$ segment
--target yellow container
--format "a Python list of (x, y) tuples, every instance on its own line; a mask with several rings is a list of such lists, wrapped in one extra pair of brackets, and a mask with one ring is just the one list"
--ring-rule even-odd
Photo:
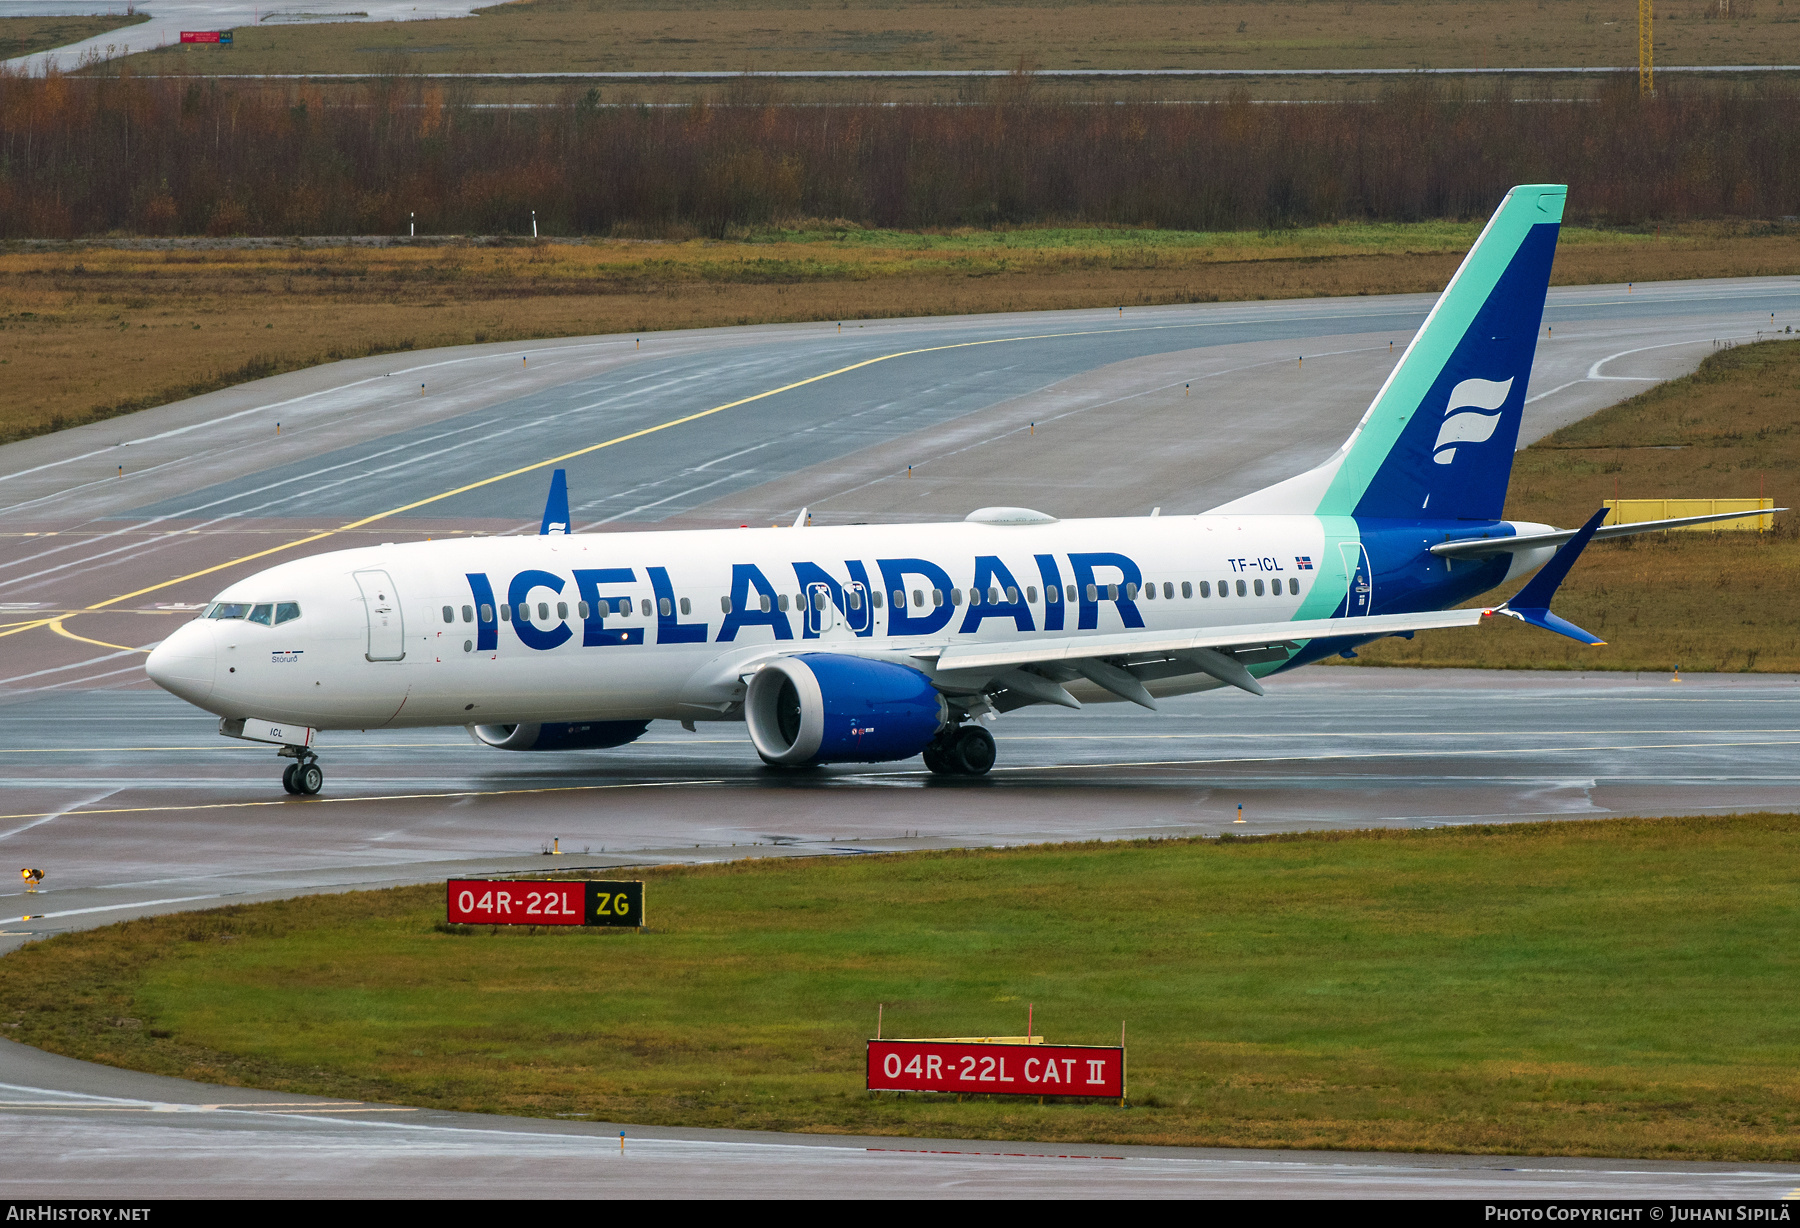
[(1604, 524), (1609, 525), (1737, 512), (1745, 513), (1744, 518), (1689, 526), (1668, 531), (1714, 532), (1719, 531), (1767, 531), (1773, 527), (1773, 516), (1767, 512), (1775, 506), (1773, 498), (1695, 499), (1609, 499), (1602, 501), (1609, 512)]

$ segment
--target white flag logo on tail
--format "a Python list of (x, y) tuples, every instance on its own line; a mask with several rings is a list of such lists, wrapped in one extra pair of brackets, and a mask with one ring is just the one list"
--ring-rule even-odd
[(1445, 466), (1453, 462), (1458, 444), (1483, 442), (1490, 438), (1499, 425), (1501, 408), (1505, 402), (1513, 380), (1501, 382), (1479, 379), (1467, 379), (1457, 384), (1452, 391), (1445, 412), (1447, 416), (1434, 443), (1434, 462)]

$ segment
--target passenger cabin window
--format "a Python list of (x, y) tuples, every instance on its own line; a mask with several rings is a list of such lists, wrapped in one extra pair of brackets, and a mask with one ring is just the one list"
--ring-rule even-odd
[(941, 607), (944, 602), (944, 595), (941, 590), (934, 588), (932, 591), (932, 603), (933, 607)]
[(852, 588), (848, 591), (846, 595), (848, 607), (852, 610), (860, 610), (862, 607), (862, 599), (860, 590)]
[(1070, 584), (1066, 586), (1066, 597), (1069, 602), (1076, 602), (1078, 598), (1076, 585)]
[(730, 596), (721, 596), (720, 601), (720, 606), (722, 613), (730, 614), (732, 611), (732, 602)]
[[(784, 593), (777, 596), (777, 609), (783, 612), (789, 611), (789, 597)], [(768, 608), (765, 603), (765, 610)]]
[(649, 598), (643, 598), (640, 603), (642, 616), (649, 617), (652, 613), (652, 604)]
[(679, 598), (679, 607), (680, 613), (684, 616), (691, 614), (691, 606), (690, 599), (686, 597)]
[(1116, 602), (1119, 598), (1119, 585), (1110, 583), (1107, 587), (1107, 600)]
[(481, 622), (485, 624), (493, 622), (494, 615), (492, 607), (484, 603), (481, 607)]
[[(1128, 582), (1125, 586), (1125, 595), (1127, 600), (1135, 600), (1140, 592), (1137, 583)], [(1115, 591), (1115, 586), (1109, 586), (1109, 594)], [(1108, 599), (1113, 599), (1110, 595)]]
[[(462, 621), (465, 623), (471, 623), (474, 619), (473, 607), (469, 605), (464, 605), (461, 607)], [(278, 610), (278, 621), (280, 621), (280, 614)]]
[(1035, 586), (1027, 586), (1026, 592), (1027, 596), (1027, 602), (1030, 604), (1036, 604), (1038, 600), (1038, 592)]
[(1242, 597), (1247, 595), (1247, 588), (1245, 580), (1239, 579), (1235, 584), (1237, 596)]
[(1219, 597), (1224, 598), (1230, 596), (1230, 581), (1226, 580), (1222, 580), (1218, 587), (1218, 593)]
[(1289, 578), (1288, 583), (1288, 591), (1290, 595), (1299, 595), (1300, 586), (1297, 578)]
[(671, 616), (673, 612), (672, 604), (669, 598), (664, 597), (658, 599), (658, 609), (660, 616), (665, 617)]
[(578, 616), (584, 620), (590, 618), (590, 609), (589, 605), (585, 600), (577, 603)]
[(883, 600), (882, 593), (878, 590), (871, 592), (871, 597), (873, 608), (878, 609), (883, 608)]
[(1264, 583), (1262, 579), (1258, 578), (1253, 581), (1253, 587), (1254, 595), (1259, 596), (1263, 596), (1265, 591)]
[(248, 616), (248, 621), (267, 626), (273, 625), (273, 603), (264, 603), (255, 605)]
[[(1170, 582), (1164, 582), (1162, 586), (1163, 595), (1164, 599), (1172, 600), (1174, 596), (1174, 585)], [(1184, 593), (1184, 596), (1188, 594)]]
[[(767, 595), (762, 595), (759, 601), (761, 612), (768, 613), (772, 610), (771, 598)], [(785, 596), (783, 599), (783, 608), (785, 608)]]
[[(953, 588), (950, 592), (951, 602), (952, 606), (960, 606), (962, 603), (962, 590)], [(979, 603), (978, 596), (975, 603)], [(972, 594), (976, 590), (971, 590)]]
[(1086, 586), (1087, 600), (1091, 603), (1098, 600), (1098, 590), (1096, 585), (1091, 583)]
[(510, 621), (511, 613), (511, 607), (508, 605), (501, 605), (499, 608), (500, 618), (502, 622)]
[(549, 621), (549, 608), (547, 603), (539, 602), (537, 609), (539, 621)]
[(276, 625), (298, 619), (301, 612), (298, 603), (290, 602), (282, 602), (277, 604), (275, 621)]
[(252, 607), (247, 603), (215, 602), (204, 612), (203, 617), (215, 620), (232, 620), (245, 618)]
[[(1016, 587), (1010, 586), (1006, 589), (1007, 604), (1017, 604), (1018, 600), (1018, 592)], [(998, 590), (995, 590), (997, 596)]]
[(452, 606), (447, 605), (441, 608), (444, 623), (450, 623), (454, 622), (454, 610)]
[[(1211, 598), (1210, 582), (1201, 581), (1198, 585), (1200, 598)], [(1190, 595), (1188, 591), (1188, 584), (1184, 582), (1183, 588), (1184, 592), (1184, 596)]]
[(557, 616), (559, 620), (566, 620), (568, 617), (568, 607), (566, 602), (559, 602), (556, 607), (557, 611)]
[(1046, 602), (1052, 604), (1059, 603), (1061, 595), (1061, 590), (1053, 586), (1046, 586), (1045, 593)]

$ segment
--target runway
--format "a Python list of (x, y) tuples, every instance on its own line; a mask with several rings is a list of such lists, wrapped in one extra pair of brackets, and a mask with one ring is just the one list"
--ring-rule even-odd
[[(466, 873), (1153, 834), (1794, 809), (1800, 678), (1440, 673), (1329, 668), (1282, 678), (1265, 699), (1215, 692), (1141, 710), (1024, 711), (999, 723), (1000, 767), (984, 781), (935, 782), (916, 764), (830, 769), (803, 781), (763, 774), (739, 728), (664, 729), (620, 750), (565, 758), (477, 749), (460, 730), (327, 736), (328, 791), (316, 800), (282, 796), (268, 752), (218, 739), (212, 720), (142, 681), (143, 652), (233, 578), (305, 552), (452, 533), (534, 531), (551, 466), (568, 468), (578, 527), (598, 531), (788, 522), (805, 505), (818, 523), (958, 518), (977, 505), (1020, 504), (1067, 516), (1199, 511), (1317, 463), (1344, 439), (1431, 305), (1427, 295), (730, 329), (440, 351), (333, 364), (0, 449), (0, 848), (48, 873), (44, 893), (0, 897), (0, 946), (137, 914)], [(525, 1194), (545, 1165), (585, 1182), (594, 1133), (545, 1123), (444, 1122), (427, 1142), (375, 1147), (344, 1116), (165, 1116), (140, 1107), (44, 1109), (0, 1107), (0, 1132), (75, 1190), (115, 1173), (122, 1189), (154, 1189), (175, 1152), (203, 1188), (227, 1193), (248, 1169), (230, 1156), (307, 1155), (297, 1193), (319, 1172), (363, 1190), (454, 1189), (474, 1171)], [(752, 1192), (751, 1171), (779, 1153), (771, 1190), (852, 1170), (859, 1189), (1018, 1196), (1021, 1189), (1138, 1193), (1482, 1191), (1522, 1179), (1469, 1160), (1249, 1159), (1239, 1153), (1137, 1154), (1070, 1168), (1062, 1161), (868, 1152), (864, 1143), (727, 1139), (702, 1131), (630, 1153), (618, 1189)], [(1554, 290), (1529, 395), (1527, 441), (1693, 366), (1716, 345), (1797, 322), (1800, 278)], [(227, 1093), (187, 1084), (139, 1094), (135, 1078), (0, 1045), (0, 1081), (21, 1089), (210, 1104)], [(1539, 1178), (1575, 1188), (1725, 1190), (1731, 1181), (1699, 1166), (1601, 1167)]]

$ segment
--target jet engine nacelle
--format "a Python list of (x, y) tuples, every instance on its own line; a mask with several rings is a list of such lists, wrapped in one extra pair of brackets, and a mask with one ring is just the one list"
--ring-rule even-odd
[(570, 723), (524, 723), (513, 725), (479, 725), (470, 727), (471, 733), (482, 744), (499, 749), (514, 751), (554, 751), (611, 748), (627, 744), (642, 736), (650, 723), (646, 720)]
[(750, 680), (745, 703), (746, 721), (757, 752), (768, 764), (793, 765), (827, 762), (877, 762), (902, 759), (921, 753), (948, 721), (948, 707), (923, 672), (901, 665), (836, 654), (807, 653), (779, 658), (764, 665)]

